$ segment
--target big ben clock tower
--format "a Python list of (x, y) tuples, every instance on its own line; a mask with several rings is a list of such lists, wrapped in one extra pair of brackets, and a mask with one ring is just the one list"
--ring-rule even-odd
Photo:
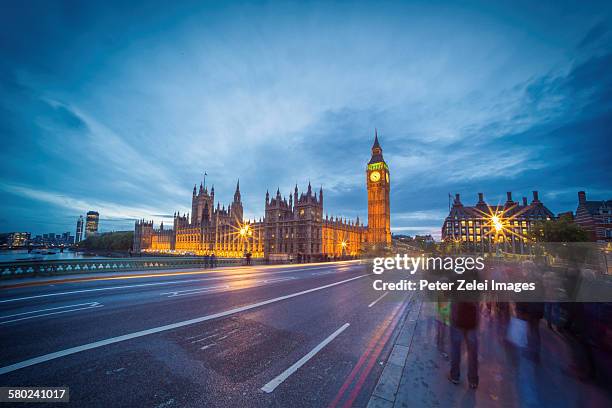
[(391, 243), (390, 218), (390, 202), (389, 198), (390, 188), (390, 178), (389, 169), (383, 158), (382, 152), (377, 135), (377, 131), (375, 131), (375, 139), (372, 148), (372, 155), (367, 167), (366, 173), (367, 177), (368, 203), (368, 243), (390, 245)]

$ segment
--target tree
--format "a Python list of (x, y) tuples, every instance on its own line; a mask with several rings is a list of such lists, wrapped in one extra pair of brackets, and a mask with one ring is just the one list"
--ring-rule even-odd
[(535, 241), (534, 250), (535, 254), (548, 254), (553, 256), (557, 259), (556, 262), (561, 262), (575, 266), (582, 265), (586, 262), (598, 262), (599, 252), (594, 244), (588, 243), (590, 240), (589, 234), (579, 225), (574, 223), (571, 217), (563, 216), (556, 220), (552, 220), (536, 223), (530, 232), (530, 238)]
[(87, 239), (79, 243), (79, 247), (93, 250), (116, 251), (127, 251), (132, 247), (133, 239), (133, 231), (121, 231), (119, 232), (112, 232), (100, 234), (88, 237)]
[(556, 220), (550, 220), (536, 223), (530, 232), (530, 238), (537, 242), (586, 242), (590, 241), (588, 233), (579, 225), (573, 222), (571, 218), (567, 216), (563, 216)]

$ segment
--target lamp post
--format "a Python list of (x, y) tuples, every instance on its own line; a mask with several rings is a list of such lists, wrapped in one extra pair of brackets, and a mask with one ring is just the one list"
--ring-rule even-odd
[(498, 246), (500, 234), (503, 238), (504, 234), (503, 233), (504, 227), (502, 218), (496, 213), (490, 217), (490, 223), (493, 228), (495, 231), (494, 239), (495, 247), (496, 256), (499, 248), (499, 246)]
[(241, 226), (239, 230), (239, 233), (243, 242), (243, 252), (246, 252), (248, 249), (248, 236), (252, 234), (252, 233), (248, 224), (244, 224), (246, 225)]
[[(242, 225), (239, 230), (239, 234), (241, 237), (243, 244), (243, 253), (246, 258), (249, 248), (249, 237), (251, 237), (253, 233), (251, 229), (249, 223)], [(247, 258), (247, 262), (248, 264), (248, 260)]]

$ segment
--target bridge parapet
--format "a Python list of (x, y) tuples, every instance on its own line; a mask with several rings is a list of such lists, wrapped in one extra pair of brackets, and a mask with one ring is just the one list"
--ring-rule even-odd
[[(211, 267), (209, 259), (202, 257), (141, 257), (136, 258), (113, 258), (91, 259), (47, 260), (37, 260), (33, 261), (25, 260), (6, 262), (0, 262), (0, 279), (10, 279), (24, 277), (61, 275), (108, 272), (139, 271), (177, 269), (207, 268)], [(216, 267), (244, 265), (244, 258), (218, 258), (214, 261)], [(258, 260), (253, 260), (256, 264)]]

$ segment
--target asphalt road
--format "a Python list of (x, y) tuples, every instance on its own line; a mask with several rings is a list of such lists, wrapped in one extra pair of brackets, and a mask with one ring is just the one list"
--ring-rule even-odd
[(411, 305), (408, 292), (383, 293), (373, 290), (371, 273), (366, 266), (355, 263), (237, 268), (213, 271), (206, 270), (183, 273), (169, 271), (168, 276), (156, 275), (73, 282), (58, 282), (0, 290), (0, 386), (70, 386), (70, 405), (84, 407), (262, 406), (295, 407), (344, 406), (365, 406), (381, 370), (397, 325)]

